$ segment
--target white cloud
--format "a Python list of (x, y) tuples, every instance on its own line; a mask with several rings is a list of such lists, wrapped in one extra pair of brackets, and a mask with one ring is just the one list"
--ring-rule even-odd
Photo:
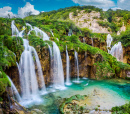
[(115, 5), (115, 3), (111, 0), (72, 0), (72, 1), (81, 5), (90, 5), (95, 6), (100, 8), (107, 9), (111, 7), (114, 7)]
[(115, 8), (110, 8), (115, 11), (118, 9), (122, 10), (122, 9), (118, 7), (113, 7)]
[(119, 0), (117, 4), (117, 6), (121, 8), (121, 9), (130, 10), (130, 5), (129, 7), (130, 3), (130, 0)]
[(25, 6), (23, 8), (19, 8), (18, 11), (18, 16), (22, 18), (23, 18), (31, 14), (32, 15), (38, 15), (40, 12), (34, 9), (34, 5), (31, 5), (28, 1)]
[(120, 3), (121, 1), (121, 3), (125, 1), (126, 0), (119, 0)]
[(0, 17), (5, 17), (3, 18), (8, 17), (10, 16), (11, 18), (15, 16), (11, 11), (12, 8), (8, 6), (5, 7), (1, 8), (0, 9)]

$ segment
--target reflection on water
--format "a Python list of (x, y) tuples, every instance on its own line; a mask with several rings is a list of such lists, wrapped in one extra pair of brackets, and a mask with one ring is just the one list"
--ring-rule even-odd
[(130, 100), (130, 81), (126, 80), (117, 79), (100, 81), (92, 80), (85, 78), (79, 80), (83, 83), (75, 83), (73, 82), (74, 80), (72, 79), (72, 85), (68, 86), (66, 84), (66, 88), (63, 90), (56, 90), (54, 91), (51, 87), (51, 86), (46, 89), (49, 91), (48, 94), (41, 96), (43, 100), (44, 101), (40, 104), (35, 104), (35, 103), (29, 106), (30, 108), (28, 109), (38, 109), (46, 113), (47, 114), (57, 114), (59, 113), (59, 109), (60, 103), (62, 103), (64, 99), (62, 98), (68, 98), (72, 96), (77, 94), (84, 95), (88, 95), (95, 89), (93, 88), (98, 88), (103, 90), (107, 92), (112, 95), (111, 101), (112, 100), (118, 103), (118, 102), (123, 103)]

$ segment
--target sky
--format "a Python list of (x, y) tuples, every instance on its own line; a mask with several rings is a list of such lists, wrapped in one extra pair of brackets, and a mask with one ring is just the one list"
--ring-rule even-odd
[(28, 14), (26, 13), (30, 12), (35, 15), (38, 15), (40, 12), (45, 11), (45, 12), (47, 11), (56, 10), (60, 8), (70, 7), (71, 6), (75, 6), (80, 5), (78, 6), (86, 5), (90, 5), (98, 7), (103, 9), (104, 10), (108, 10), (110, 8), (117, 9), (121, 9), (130, 10), (129, 4), (130, 6), (130, 0), (0, 0), (0, 17), (6, 17), (9, 13), (11, 17), (15, 16), (19, 16), (19, 17), (23, 18)]

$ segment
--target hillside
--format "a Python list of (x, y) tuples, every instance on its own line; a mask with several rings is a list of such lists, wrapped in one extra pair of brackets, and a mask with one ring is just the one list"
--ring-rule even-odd
[(122, 10), (117, 9), (119, 10), (114, 11), (110, 9), (107, 11), (103, 11), (102, 9), (94, 7), (95, 6), (73, 6), (75, 7), (70, 7), (62, 9), (52, 11), (48, 12), (44, 12), (42, 13), (38, 16), (34, 16), (26, 17), (25, 19), (29, 20), (30, 19), (43, 19), (58, 20), (71, 21), (75, 23), (78, 27), (83, 28), (87, 27), (95, 33), (107, 33), (118, 32), (119, 35), (121, 32), (126, 30), (129, 23), (130, 13), (130, 11)]
[[(32, 113), (63, 113), (69, 109), (71, 112), (79, 111), (79, 113), (84, 113), (83, 110), (88, 112), (102, 108), (100, 111), (112, 111), (111, 108), (117, 105), (120, 98), (120, 105), (124, 105), (129, 100), (130, 90), (129, 73), (130, 75), (130, 28), (129, 24), (130, 20), (130, 11), (118, 10), (114, 11), (110, 9), (107, 11), (103, 11), (102, 9), (91, 6), (76, 6), (72, 7), (56, 10), (58, 11), (43, 12), (36, 16), (32, 15), (23, 19), (19, 18), (0, 18), (0, 93), (0, 102), (3, 112), (14, 113), (21, 113), (25, 114)], [(88, 99), (93, 99), (93, 102), (88, 109), (86, 104)], [(79, 104), (85, 99), (86, 102), (82, 105)], [(100, 106), (100, 99), (105, 106)], [(85, 94), (85, 96), (81, 96), (76, 94)], [(108, 52), (112, 50), (114, 54)], [(113, 102), (108, 102), (109, 98)], [(15, 98), (18, 94), (19, 99)], [(98, 101), (95, 105), (95, 100)], [(107, 95), (106, 99), (103, 98)], [(73, 104), (73, 107), (69, 106)], [(12, 108), (9, 108), (11, 104)]]

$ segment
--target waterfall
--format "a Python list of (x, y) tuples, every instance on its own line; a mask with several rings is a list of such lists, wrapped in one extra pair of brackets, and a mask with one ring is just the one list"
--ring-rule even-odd
[(12, 35), (13, 36), (19, 36), (19, 32), (16, 26), (15, 25), (14, 19), (11, 23)]
[(49, 40), (49, 38), (47, 34), (38, 28), (36, 27), (34, 27), (34, 31), (35, 31), (37, 36), (41, 36), (39, 37), (44, 39), (42, 40)]
[(91, 38), (92, 44), (93, 48), (94, 47), (93, 38)]
[(121, 42), (119, 42), (113, 46), (110, 51), (110, 54), (115, 57), (116, 57), (118, 61), (122, 61), (123, 63), (123, 51), (122, 47)]
[(23, 37), (23, 33), (25, 30), (25, 26), (23, 26), (23, 30), (20, 32), (19, 33), (19, 37)]
[[(37, 54), (36, 50), (31, 46), (29, 45), (29, 41), (27, 39), (23, 39), (24, 45), (24, 50), (22, 54), (21, 55), (20, 61), (18, 66), (20, 78), (21, 93), (22, 95), (21, 100), (22, 98), (21, 102), (22, 104), (24, 100), (25, 102), (29, 101), (30, 103), (30, 99), (32, 101), (38, 101), (39, 95), (39, 88), (43, 91), (46, 92), (46, 91), (43, 75), (41, 66), (40, 61)], [(23, 34), (24, 30), (20, 32), (17, 32), (17, 36), (23, 37)], [(36, 73), (35, 70), (35, 64), (36, 62), (37, 68), (37, 73), (39, 78), (37, 79)], [(14, 28), (18, 28), (14, 25), (14, 21), (12, 21), (12, 25)], [(28, 26), (30, 25), (28, 24), (27, 24)], [(34, 61), (35, 58), (35, 62)], [(12, 30), (13, 32), (13, 29)], [(39, 83), (39, 86), (38, 85)]]
[(24, 30), (23, 29), (20, 33), (19, 31), (15, 25), (14, 19), (11, 23), (12, 35), (12, 36), (16, 36), (21, 37), (23, 36), (23, 33), (25, 29), (25, 25), (23, 28)]
[(52, 49), (49, 44), (47, 44), (48, 46), (50, 58), (50, 76), (52, 80)]
[(28, 23), (25, 24), (31, 28), (32, 29), (28, 32), (28, 36), (33, 29), (36, 33), (36, 36), (38, 36), (44, 40), (49, 40), (49, 38), (47, 34), (37, 27), (32, 28), (32, 26)]
[(53, 43), (53, 62), (54, 60), (53, 65), (53, 87), (57, 89), (64, 89), (64, 76), (62, 62), (60, 51), (58, 47), (54, 41)]
[[(51, 67), (50, 72), (53, 82), (53, 87), (57, 89), (61, 89), (65, 88), (64, 83), (64, 76), (62, 62), (60, 51), (58, 47), (54, 41), (53, 44), (53, 49), (51, 49), (51, 48), (48, 43), (48, 46), (50, 54), (51, 65), (50, 65)], [(36, 35), (41, 37), (42, 38), (44, 39), (42, 40), (49, 40), (49, 38), (47, 34), (38, 28), (36, 27), (32, 28), (33, 27), (29, 24), (27, 22), (26, 25), (31, 27), (31, 31), (32, 30), (34, 30), (36, 33)], [(53, 36), (53, 33), (51, 30), (52, 34)]]
[(24, 39), (23, 38), (24, 44), (25, 49), (21, 56), (19, 66), (20, 79), (20, 83), (22, 91), (22, 99), (33, 99), (33, 95), (37, 95), (38, 91), (38, 86), (35, 70), (35, 66), (32, 54), (32, 48), (33, 47), (29, 46), (29, 44), (28, 40)]
[(71, 85), (70, 78), (70, 70), (69, 72), (70, 68), (69, 70), (70, 64), (70, 62), (68, 53), (67, 48), (67, 44), (66, 47), (66, 85)]
[(27, 24), (25, 25), (30, 27), (30, 30), (27, 35), (30, 35), (30, 33), (33, 29), (31, 25), (29, 23), (25, 23)]
[(69, 29), (68, 36), (71, 36), (73, 34), (72, 29)]
[[(87, 52), (85, 50), (85, 60), (87, 56)], [(85, 39), (83, 37), (83, 43), (85, 43)]]
[(109, 54), (110, 52), (111, 49), (108, 48), (111, 48), (111, 43), (113, 39), (109, 33), (107, 36), (107, 41), (106, 39), (107, 45), (107, 49)]
[[(109, 33), (107, 36), (107, 41), (106, 39), (107, 44), (107, 48), (108, 52), (109, 53), (113, 56), (117, 58), (117, 60), (123, 62), (123, 50), (121, 42), (119, 42), (116, 44), (111, 48), (111, 43), (113, 40), (113, 39)], [(109, 49), (110, 48), (112, 49)]]
[(45, 91), (46, 91), (46, 89), (44, 81), (43, 74), (40, 61), (38, 55), (36, 51), (33, 47), (31, 47), (33, 52), (34, 52), (36, 63), (38, 71), (39, 81), (37, 81), (41, 83), (39, 84), (42, 90)]
[(74, 54), (75, 58), (75, 71), (77, 71), (77, 78), (75, 82), (79, 82), (79, 67), (78, 58), (78, 54), (75, 50)]
[(85, 43), (85, 39), (83, 37), (83, 43)]
[(51, 33), (54, 38), (54, 35), (51, 29)]
[(11, 84), (11, 89), (13, 96), (15, 99), (16, 100), (19, 102), (21, 101), (21, 97), (20, 97), (19, 93), (14, 84), (8, 75), (8, 78)]

